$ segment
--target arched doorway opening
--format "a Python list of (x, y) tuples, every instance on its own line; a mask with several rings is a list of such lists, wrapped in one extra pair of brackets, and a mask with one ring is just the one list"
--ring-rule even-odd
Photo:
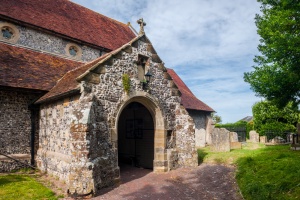
[(138, 102), (131, 102), (123, 109), (120, 115), (118, 122), (118, 158), (119, 166), (122, 167), (122, 165), (130, 165), (144, 168), (153, 169), (154, 153), (154, 121), (152, 116), (148, 109), (142, 104)]

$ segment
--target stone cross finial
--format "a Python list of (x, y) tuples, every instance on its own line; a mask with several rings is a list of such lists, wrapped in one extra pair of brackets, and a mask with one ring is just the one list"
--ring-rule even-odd
[(144, 30), (144, 26), (146, 26), (146, 24), (143, 20), (143, 18), (142, 18), (138, 20), (137, 19), (137, 23), (141, 26), (140, 27), (139, 35), (141, 35), (145, 33)]

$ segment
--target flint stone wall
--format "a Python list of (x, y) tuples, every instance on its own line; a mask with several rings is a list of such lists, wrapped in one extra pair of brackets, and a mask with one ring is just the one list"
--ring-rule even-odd
[[(28, 158), (21, 161), (30, 164), (30, 155), (31, 147), (30, 149), (31, 126), (31, 112), (28, 108), (28, 105), (41, 95), (19, 90), (6, 89), (2, 88), (0, 91), (0, 152), (13, 157), (17, 154), (23, 155)], [(3, 157), (0, 161), (0, 172), (5, 172), (25, 167), (15, 162)], [(36, 132), (35, 136), (36, 140), (35, 149), (37, 149), (38, 131), (38, 126), (36, 123)]]
[[(17, 28), (19, 30), (20, 36), (19, 40), (16, 43), (16, 45), (19, 45), (24, 47), (31, 48), (36, 50), (50, 53), (56, 55), (71, 59), (74, 59), (74, 57), (68, 55), (65, 49), (67, 45), (67, 44), (74, 43), (80, 47), (82, 51), (81, 61), (86, 62), (91, 61), (99, 57), (105, 53), (106, 52), (101, 52), (101, 50), (90, 47), (85, 45), (77, 44), (75, 42), (43, 32), (23, 26), (18, 25), (14, 24)], [(0, 20), (0, 24), (5, 22)], [(8, 22), (12, 24), (14, 23)]]
[[(161, 63), (157, 63), (152, 60), (152, 54), (148, 50), (149, 44), (143, 41), (139, 40), (136, 45), (132, 44), (132, 51), (127, 52), (123, 51), (110, 61), (99, 66), (105, 69), (105, 73), (99, 75), (99, 83), (91, 83), (87, 80), (81, 82), (81, 92), (80, 97), (67, 100), (63, 100), (41, 105), (41, 124), (38, 157), (38, 164), (41, 169), (57, 176), (61, 179), (66, 181), (71, 192), (87, 193), (93, 190), (97, 192), (104, 187), (115, 184), (120, 178), (117, 157), (118, 152), (117, 145), (117, 132), (116, 125), (121, 107), (125, 104), (127, 100), (136, 97), (142, 97), (154, 103), (159, 107), (153, 109), (161, 111), (162, 117), (156, 126), (161, 126), (164, 124), (163, 130), (158, 130), (162, 136), (166, 137), (167, 130), (171, 130), (175, 132), (176, 144), (171, 150), (166, 148), (166, 138), (156, 138), (155, 143), (160, 142), (156, 144), (155, 153), (154, 167), (163, 171), (181, 166), (197, 166), (197, 153), (195, 147), (195, 123), (186, 110), (180, 104), (180, 97), (174, 93), (172, 86), (172, 81), (165, 78), (166, 72), (160, 67)], [(142, 85), (138, 79), (138, 71), (136, 63), (139, 54), (149, 57), (147, 68), (153, 76), (150, 83), (148, 92), (144, 91)], [(129, 74), (131, 81), (131, 89), (128, 96), (123, 90), (122, 75), (125, 73)]]
[(249, 140), (250, 142), (259, 143), (259, 135), (255, 130), (254, 132), (253, 130), (249, 132)]
[(211, 145), (211, 149), (212, 151), (221, 152), (229, 152), (230, 150), (230, 133), (227, 129), (223, 128), (214, 128), (212, 134), (211, 138), (212, 142)]

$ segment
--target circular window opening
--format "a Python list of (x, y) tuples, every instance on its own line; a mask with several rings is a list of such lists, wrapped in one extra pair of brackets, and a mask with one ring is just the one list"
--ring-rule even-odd
[(3, 38), (7, 39), (11, 39), (13, 37), (14, 33), (12, 29), (13, 28), (7, 27), (9, 26), (4, 26), (4, 28), (3, 26), (1, 30)]
[(70, 46), (69, 50), (69, 54), (72, 56), (77, 56), (78, 50), (75, 46)]

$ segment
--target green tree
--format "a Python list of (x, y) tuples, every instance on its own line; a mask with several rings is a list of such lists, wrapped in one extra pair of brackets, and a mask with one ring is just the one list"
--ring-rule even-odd
[(212, 120), (217, 124), (218, 124), (222, 122), (222, 120), (221, 116), (217, 115), (214, 113), (212, 113), (211, 116), (212, 116)]
[(295, 130), (295, 126), (299, 120), (300, 116), (298, 111), (299, 110), (294, 107), (293, 106), (291, 102), (287, 104), (284, 108), (280, 109), (270, 101), (260, 101), (262, 102), (255, 103), (252, 108), (253, 115), (254, 119), (254, 127), (259, 133), (264, 134), (265, 130), (281, 131), (279, 132), (290, 130), (288, 131), (293, 131)]
[(261, 15), (257, 14), (255, 18), (258, 31), (257, 31), (261, 38), (258, 48), (261, 54), (254, 57), (254, 62), (258, 65), (254, 66), (254, 71), (245, 73), (244, 76), (244, 80), (250, 84), (253, 91), (258, 95), (272, 101), (278, 106), (283, 107), (292, 101), (295, 107), (300, 101), (300, 1), (294, 0), (258, 0), (261, 4)]

